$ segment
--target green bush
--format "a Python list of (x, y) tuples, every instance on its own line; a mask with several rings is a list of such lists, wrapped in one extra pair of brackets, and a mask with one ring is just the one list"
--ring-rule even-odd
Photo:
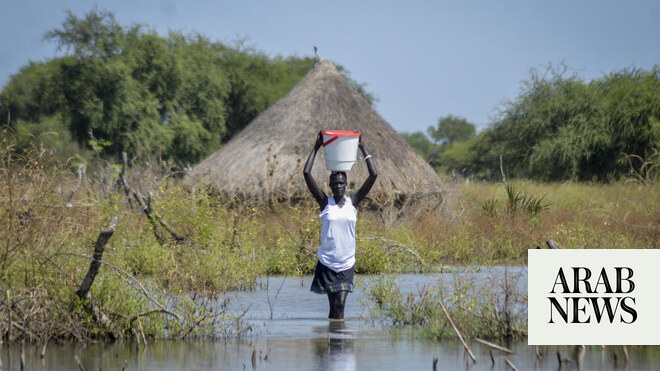
[(503, 168), (508, 177), (530, 178), (544, 181), (587, 180), (611, 181), (623, 178), (631, 169), (639, 173), (642, 164), (637, 162), (630, 164), (621, 154), (646, 158), (659, 148), (660, 130), (658, 123), (660, 116), (660, 67), (655, 66), (649, 70), (630, 68), (614, 72), (589, 82), (582, 81), (577, 75), (567, 76), (566, 69), (549, 69), (543, 73), (532, 71), (529, 79), (523, 83), (520, 95), (503, 106), (500, 116), (478, 135), (476, 139), (459, 143), (443, 153), (440, 162), (450, 170), (493, 180), (501, 176), (499, 156), (502, 156)]

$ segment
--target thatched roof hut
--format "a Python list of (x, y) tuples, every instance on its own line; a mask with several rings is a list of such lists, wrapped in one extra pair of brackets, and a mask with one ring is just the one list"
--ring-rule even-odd
[[(307, 191), (302, 173), (303, 167), (320, 130), (342, 129), (362, 132), (365, 145), (372, 155), (380, 175), (370, 195), (387, 194), (415, 195), (439, 192), (441, 183), (439, 176), (371, 106), (364, 98), (357, 93), (329, 60), (318, 60), (305, 78), (285, 96), (270, 107), (220, 149), (195, 167), (186, 177), (189, 182), (201, 182), (212, 185), (223, 192), (250, 197), (281, 198)], [(358, 161), (348, 176), (349, 186), (348, 192), (355, 191), (368, 176), (365, 162), (358, 157)], [(327, 185), (329, 173), (325, 168), (322, 148), (316, 158), (313, 175), (321, 186)]]

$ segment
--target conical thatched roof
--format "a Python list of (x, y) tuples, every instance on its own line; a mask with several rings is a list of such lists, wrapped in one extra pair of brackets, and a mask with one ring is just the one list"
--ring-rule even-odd
[[(320, 130), (343, 129), (361, 131), (366, 147), (372, 155), (379, 173), (378, 179), (372, 190), (372, 195), (397, 193), (409, 195), (439, 191), (441, 182), (437, 174), (371, 106), (365, 99), (355, 92), (347, 81), (328, 60), (321, 60), (316, 62), (309, 74), (284, 97), (270, 107), (220, 149), (195, 167), (188, 175), (188, 181), (211, 184), (223, 192), (269, 198), (287, 196), (301, 192), (307, 192), (302, 173), (303, 167)], [(348, 176), (349, 193), (356, 190), (369, 175), (364, 162), (359, 156), (358, 161)], [(317, 155), (312, 174), (322, 187), (327, 185), (329, 173), (325, 168), (322, 148)]]

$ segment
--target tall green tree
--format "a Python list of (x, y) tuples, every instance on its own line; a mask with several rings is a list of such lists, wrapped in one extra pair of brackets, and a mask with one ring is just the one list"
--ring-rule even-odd
[(439, 119), (436, 127), (430, 126), (427, 131), (430, 137), (438, 144), (450, 144), (454, 142), (468, 140), (476, 135), (476, 129), (474, 125), (469, 122), (464, 118), (451, 115), (447, 115)]

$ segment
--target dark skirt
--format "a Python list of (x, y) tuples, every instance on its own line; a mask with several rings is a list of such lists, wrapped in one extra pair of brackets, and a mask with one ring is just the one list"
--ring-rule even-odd
[(353, 282), (355, 269), (352, 267), (347, 270), (336, 272), (317, 261), (315, 272), (310, 291), (320, 294), (335, 293), (341, 291), (353, 292), (354, 284)]

